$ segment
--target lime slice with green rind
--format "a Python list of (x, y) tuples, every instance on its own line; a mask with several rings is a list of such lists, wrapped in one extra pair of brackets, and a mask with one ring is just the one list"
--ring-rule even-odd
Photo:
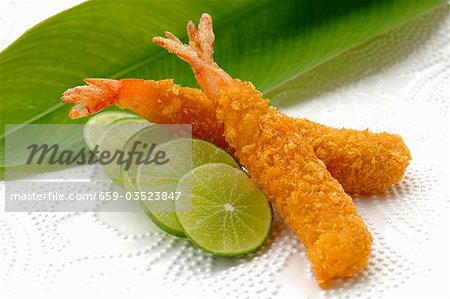
[(134, 114), (130, 112), (120, 111), (108, 111), (102, 112), (93, 115), (85, 125), (83, 131), (84, 138), (87, 145), (92, 150), (98, 142), (102, 135), (106, 127), (114, 121), (123, 118), (140, 118), (139, 116)]
[[(114, 121), (109, 125), (105, 129), (97, 144), (99, 152), (108, 152), (112, 155), (118, 151), (123, 151), (124, 146), (129, 138), (131, 136), (143, 128), (150, 125), (148, 121), (142, 118), (130, 117), (132, 118), (121, 118)], [(113, 181), (122, 186), (122, 181), (120, 169), (122, 166), (115, 161), (102, 165), (104, 171)], [(124, 153), (124, 159), (128, 158), (127, 157), (126, 153)]]
[[(141, 152), (145, 155), (149, 150), (149, 148), (152, 144), (159, 145), (172, 139), (175, 133), (168, 127), (151, 124), (150, 125), (138, 131), (128, 139), (123, 149), (124, 153)], [(131, 164), (128, 168), (124, 165), (121, 166), (121, 173), (122, 183), (125, 189), (130, 192), (136, 192), (138, 191), (136, 183), (136, 174), (138, 166), (138, 156), (133, 156)]]
[(179, 180), (177, 191), (181, 192), (180, 198), (175, 202), (176, 216), (185, 233), (191, 242), (205, 251), (218, 256), (238, 256), (253, 252), (262, 246), (269, 235), (272, 221), (272, 215), (269, 203), (262, 191), (256, 186), (252, 184), (244, 171), (226, 164), (206, 164), (196, 168)]
[[(141, 192), (165, 192), (170, 194), (176, 192), (178, 180), (194, 168), (207, 163), (226, 163), (237, 168), (239, 167), (235, 160), (227, 153), (213, 144), (203, 140), (187, 138), (179, 138), (167, 142), (155, 148), (155, 151), (164, 151), (170, 160), (169, 163), (162, 165), (148, 164), (150, 165), (139, 165), (137, 169), (136, 178), (137, 189)], [(144, 208), (155, 224), (168, 233), (180, 237), (184, 236), (184, 232), (177, 220), (175, 212), (174, 200), (158, 201), (150, 201), (146, 200), (141, 202)]]
[[(146, 213), (152, 220), (154, 224), (167, 233), (177, 237), (184, 238), (186, 237), (184, 231), (178, 222), (174, 210), (175, 210), (174, 201), (169, 199), (170, 200), (154, 200), (150, 201), (142, 200), (139, 202)], [(177, 182), (156, 182), (154, 186), (149, 187), (148, 183), (145, 188), (153, 190), (159, 190), (155, 192), (170, 194), (175, 195), (176, 190)]]

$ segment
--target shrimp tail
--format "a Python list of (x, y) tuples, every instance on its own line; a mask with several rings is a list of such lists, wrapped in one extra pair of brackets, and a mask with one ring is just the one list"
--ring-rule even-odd
[(69, 103), (76, 104), (69, 110), (69, 117), (72, 119), (82, 118), (97, 112), (113, 104), (118, 100), (120, 81), (108, 79), (86, 79), (84, 81), (89, 85), (85, 86), (80, 86), (69, 89), (63, 93), (61, 100), (64, 103)]
[(198, 30), (193, 22), (189, 21), (187, 25), (187, 32), (189, 39), (189, 44), (183, 44), (173, 33), (166, 31), (165, 34), (166, 38), (160, 37), (155, 37), (151, 40), (164, 48), (169, 52), (177, 55), (181, 59), (196, 67), (200, 67), (204, 64), (209, 63), (213, 63), (213, 56), (214, 40), (215, 38), (212, 27), (212, 18), (206, 13), (201, 16)]
[(198, 67), (202, 67), (202, 62), (199, 56), (201, 52), (200, 49), (195, 46), (191, 46), (182, 44), (180, 40), (173, 35), (173, 34), (169, 32), (164, 32), (167, 38), (159, 37), (155, 37), (151, 40), (164, 48), (169, 52), (178, 56), (182, 60), (187, 62), (191, 65), (194, 65)]
[(213, 58), (214, 50), (214, 44), (215, 36), (213, 30), (212, 19), (209, 14), (205, 13), (201, 16), (197, 30), (192, 20), (187, 23), (187, 34), (189, 38), (189, 44), (184, 44), (173, 34), (166, 31), (165, 34), (166, 38), (160, 37), (155, 37), (151, 40), (164, 48), (170, 53), (175, 54), (182, 60), (190, 64), (197, 81), (207, 96), (213, 98), (218, 96), (222, 90), (224, 86), (231, 84), (232, 78), (215, 63)]

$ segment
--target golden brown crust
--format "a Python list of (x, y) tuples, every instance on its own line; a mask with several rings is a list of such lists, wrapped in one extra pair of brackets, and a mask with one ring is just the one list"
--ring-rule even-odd
[(265, 192), (281, 216), (304, 244), (318, 281), (321, 286), (325, 286), (335, 278), (343, 278), (351, 276), (366, 266), (369, 258), (372, 239), (363, 221), (358, 214), (352, 200), (327, 170), (323, 162), (317, 158), (310, 144), (305, 141), (295, 128), (295, 123), (272, 107), (268, 107), (268, 101), (262, 99), (261, 94), (250, 84), (233, 79), (233, 86), (226, 89), (218, 100), (217, 116), (225, 125), (225, 136), (230, 145), (236, 150), (236, 154), (241, 164), (245, 166), (254, 182)]
[(327, 166), (327, 168), (332, 174), (342, 185), (347, 192), (351, 193), (370, 194), (383, 192), (391, 185), (399, 182), (402, 178), (411, 158), (410, 153), (401, 136), (384, 132), (380, 133), (373, 133), (367, 130), (361, 131), (349, 129), (337, 129), (311, 122), (305, 119), (295, 119), (296, 126), (313, 147), (316, 154)]
[(192, 124), (192, 131), (193, 137), (204, 139), (214, 143), (232, 153), (234, 152), (225, 140), (223, 136), (223, 124), (217, 120), (213, 103), (204, 94), (201, 90), (183, 87), (173, 84), (173, 80), (162, 80), (158, 81), (129, 79), (120, 80), (121, 84), (119, 99), (116, 104), (118, 107), (131, 110), (152, 122), (163, 124)]

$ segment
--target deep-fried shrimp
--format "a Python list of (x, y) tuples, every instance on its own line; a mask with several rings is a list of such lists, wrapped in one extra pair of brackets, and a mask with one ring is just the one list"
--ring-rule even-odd
[(214, 37), (211, 17), (207, 14), (203, 14), (197, 31), (192, 23), (188, 23), (188, 33), (191, 45), (184, 45), (170, 33), (166, 33), (167, 38), (155, 37), (154, 41), (190, 64), (199, 84), (207, 96), (214, 102), (218, 120), (224, 123), (224, 136), (229, 145), (233, 147), (240, 162), (247, 170), (253, 181), (264, 191), (279, 213), (303, 243), (306, 249), (318, 282), (321, 286), (325, 286), (336, 278), (350, 277), (367, 265), (371, 249), (372, 238), (363, 221), (357, 212), (352, 200), (337, 181), (327, 170), (324, 163), (316, 157), (312, 147), (301, 135), (296, 128), (296, 122), (272, 107), (268, 107), (268, 100), (263, 99), (262, 94), (256, 90), (252, 84), (233, 79), (213, 61), (213, 47)]
[[(156, 123), (189, 123), (193, 125), (193, 136), (210, 141), (232, 153), (234, 152), (224, 138), (224, 126), (217, 120), (215, 107), (212, 102), (201, 90), (190, 88), (181, 87), (168, 80), (157, 81), (137, 79), (123, 79), (119, 80), (101, 79), (85, 79), (89, 86), (81, 86), (67, 90), (63, 96), (62, 101), (66, 103), (77, 103), (70, 111), (69, 117), (76, 118), (87, 116), (113, 104), (123, 109), (129, 109), (149, 120)], [(399, 135), (347, 129), (336, 129), (303, 119), (289, 118), (291, 122), (295, 122), (295, 127), (313, 147), (316, 154), (325, 164), (331, 173), (349, 193), (377, 193), (382, 192), (391, 185), (401, 180), (410, 159), (409, 151)]]
[(103, 79), (84, 79), (90, 85), (76, 87), (65, 91), (62, 98), (62, 103), (75, 103), (69, 113), (69, 117), (73, 119), (83, 117), (99, 111), (113, 104), (120, 108), (130, 110), (152, 122), (160, 124), (192, 124), (192, 133), (194, 137), (210, 141), (232, 153), (233, 151), (226, 142), (223, 135), (223, 124), (218, 121), (215, 112), (215, 108), (211, 100), (207, 98), (201, 90), (174, 85), (172, 80), (162, 80), (158, 81), (137, 79), (123, 79), (119, 80)]

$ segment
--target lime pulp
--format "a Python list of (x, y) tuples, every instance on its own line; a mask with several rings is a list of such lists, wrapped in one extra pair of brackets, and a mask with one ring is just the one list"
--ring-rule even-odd
[(86, 143), (91, 150), (94, 148), (98, 141), (101, 137), (107, 125), (111, 124), (114, 121), (123, 118), (132, 118), (130, 117), (141, 118), (133, 113), (122, 111), (108, 111), (106, 112), (101, 112), (93, 115), (85, 125), (83, 131), (84, 138)]
[[(138, 191), (154, 195), (155, 193), (177, 196), (175, 193), (179, 179), (188, 173), (194, 168), (207, 163), (225, 163), (237, 168), (239, 167), (235, 160), (227, 153), (213, 144), (203, 140), (187, 138), (178, 138), (162, 144), (156, 147), (155, 151), (162, 151), (166, 153), (166, 157), (170, 159), (169, 163), (161, 165), (150, 164), (146, 165), (142, 164), (137, 167), (136, 180), (136, 186)], [(165, 200), (144, 200), (141, 202), (144, 209), (158, 227), (170, 234), (180, 237), (185, 237), (183, 228), (179, 224), (175, 214), (175, 206), (176, 198)]]
[[(120, 151), (123, 152), (123, 148), (130, 136), (145, 127), (151, 125), (147, 120), (140, 118), (133, 117), (129, 118), (121, 118), (114, 121), (105, 128), (100, 140), (93, 144), (98, 144), (98, 148), (100, 155), (105, 152), (109, 152), (111, 156)], [(115, 161), (102, 165), (105, 172), (113, 181), (120, 185), (122, 180), (120, 170), (121, 166), (116, 159)], [(126, 153), (123, 153), (123, 159), (126, 159)]]
[(251, 183), (246, 173), (240, 169), (224, 164), (206, 164), (196, 168), (180, 179), (177, 190), (182, 194), (175, 204), (177, 218), (185, 233), (192, 243), (205, 251), (218, 256), (238, 256), (253, 252), (260, 248), (267, 238), (270, 232), (272, 217), (271, 209), (267, 199), (261, 190)]

